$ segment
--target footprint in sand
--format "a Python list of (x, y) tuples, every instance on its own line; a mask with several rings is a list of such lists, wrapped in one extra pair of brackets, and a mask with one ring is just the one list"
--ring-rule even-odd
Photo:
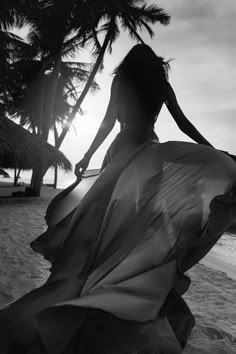
[(201, 328), (202, 332), (208, 336), (211, 340), (221, 340), (227, 338), (230, 342), (235, 343), (236, 343), (236, 338), (235, 338), (230, 334), (222, 330), (219, 330), (215, 328), (207, 326), (201, 326)]

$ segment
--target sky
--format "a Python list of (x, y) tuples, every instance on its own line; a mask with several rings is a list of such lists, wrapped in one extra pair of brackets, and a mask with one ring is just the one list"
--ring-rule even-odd
[[(147, 3), (154, 3), (161, 7), (172, 17), (169, 26), (157, 24), (152, 27), (156, 35), (151, 40), (146, 33), (140, 33), (143, 40), (154, 49), (157, 55), (163, 56), (167, 60), (172, 58), (169, 80), (176, 94), (178, 102), (187, 117), (207, 140), (211, 142), (214, 147), (236, 154), (236, 141), (235, 137), (236, 127), (236, 70), (235, 66), (236, 48), (236, 0), (200, 0), (196, 1), (182, 0), (152, 0)], [(75, 132), (73, 127), (62, 144), (61, 149), (74, 165), (81, 159), (91, 143), (104, 116), (109, 99), (112, 79), (112, 71), (128, 52), (135, 43), (128, 37), (127, 33), (121, 32), (120, 36), (113, 46), (112, 54), (105, 54), (104, 70), (95, 77), (100, 87), (99, 93), (88, 94), (83, 103), (82, 108), (84, 112), (83, 116), (78, 115), (74, 123)], [(155, 130), (161, 142), (172, 140), (192, 141), (181, 132), (164, 106), (156, 123)], [(94, 155), (88, 168), (99, 168), (108, 147), (119, 131), (118, 123), (110, 135)], [(82, 59), (83, 54), (79, 54)]]

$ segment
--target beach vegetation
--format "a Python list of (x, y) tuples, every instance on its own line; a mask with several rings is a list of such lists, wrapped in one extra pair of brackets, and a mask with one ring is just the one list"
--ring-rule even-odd
[[(0, 23), (1, 27), (0, 36), (5, 39), (0, 43), (0, 51), (3, 69), (0, 79), (0, 110), (10, 118), (18, 118), (20, 123), (29, 129), (34, 136), (39, 136), (45, 143), (50, 139), (50, 131), (53, 132), (55, 148), (59, 149), (67, 134), (78, 112), (82, 113), (81, 104), (89, 91), (98, 89), (95, 79), (96, 74), (103, 66), (104, 55), (107, 51), (111, 52), (113, 44), (119, 36), (121, 31), (128, 31), (131, 39), (137, 42), (142, 42), (140, 32), (145, 31), (152, 37), (154, 33), (152, 27), (157, 22), (165, 25), (169, 24), (170, 17), (163, 9), (154, 4), (149, 5), (143, 0), (20, 0), (2, 0), (0, 7)], [(44, 168), (34, 166), (31, 183), (32, 195), (39, 195), (43, 177), (49, 167), (45, 164)], [(87, 50), (91, 56), (91, 63), (80, 62), (80, 54)], [(26, 33), (23, 39), (16, 34), (15, 28), (26, 28)]]

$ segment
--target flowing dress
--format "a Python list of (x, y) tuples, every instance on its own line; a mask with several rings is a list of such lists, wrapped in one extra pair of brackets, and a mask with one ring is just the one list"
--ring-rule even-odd
[[(160, 144), (153, 134), (140, 143), (130, 137), (129, 132), (123, 131), (117, 137), (108, 152), (100, 175), (73, 185), (56, 197), (49, 206), (46, 215), (48, 229), (30, 245), (52, 263), (51, 273), (45, 284), (0, 310), (0, 348), (2, 354), (38, 353), (61, 354), (83, 354), (160, 353), (181, 353), (195, 323), (193, 315), (181, 296), (188, 288), (191, 280), (183, 274), (200, 260), (213, 246), (225, 230), (229, 229), (236, 216), (236, 199), (235, 194), (236, 166), (233, 160), (213, 148), (186, 142), (168, 142)], [(73, 193), (78, 194), (78, 200), (70, 198)]]

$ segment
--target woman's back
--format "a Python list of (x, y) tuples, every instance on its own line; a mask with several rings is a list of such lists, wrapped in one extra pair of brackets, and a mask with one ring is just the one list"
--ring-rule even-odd
[(117, 82), (117, 100), (119, 108), (118, 111), (118, 119), (123, 127), (142, 130), (149, 126), (153, 126), (165, 99), (168, 74), (167, 76), (168, 65), (163, 59), (155, 54), (150, 47), (143, 45), (136, 45), (115, 70), (115, 79)]

